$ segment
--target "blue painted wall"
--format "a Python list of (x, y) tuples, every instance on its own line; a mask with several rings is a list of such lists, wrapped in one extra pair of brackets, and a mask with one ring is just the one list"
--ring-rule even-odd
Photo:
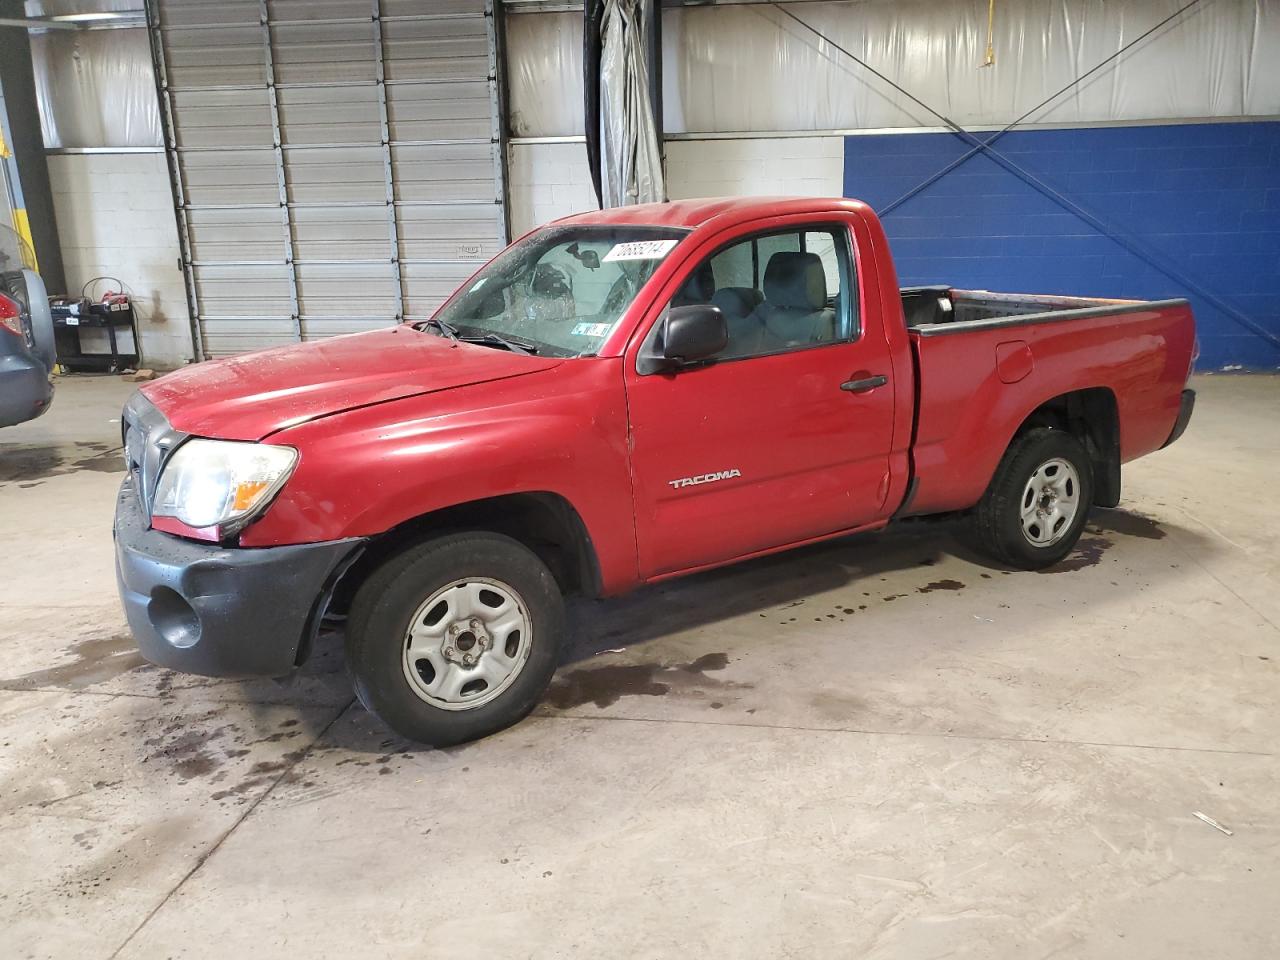
[[(1257, 369), (1280, 369), (1280, 347), (1187, 288), (1188, 279), (1280, 340), (1280, 121), (1015, 131), (1002, 137), (994, 147), (1083, 208), (1137, 239), (1182, 278), (1172, 277), (981, 153), (884, 217), (902, 285), (937, 283), (995, 290), (1146, 299), (1188, 296), (1196, 313), (1202, 353), (1197, 369), (1208, 370), (1234, 365)], [(857, 135), (846, 138), (845, 193), (881, 210), (970, 149), (959, 137), (948, 134)]]

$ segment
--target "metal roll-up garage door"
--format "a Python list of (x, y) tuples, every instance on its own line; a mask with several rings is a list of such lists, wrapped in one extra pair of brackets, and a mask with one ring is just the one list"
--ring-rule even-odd
[(353, 332), (429, 315), (456, 286), (507, 242), (493, 0), (221, 0), (151, 0), (148, 6), (188, 286), (202, 358)]

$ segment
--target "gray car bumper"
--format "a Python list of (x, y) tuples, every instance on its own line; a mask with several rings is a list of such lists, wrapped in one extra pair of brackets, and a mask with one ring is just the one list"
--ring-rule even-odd
[(143, 656), (153, 663), (180, 671), (211, 676), (280, 676), (292, 671), (313, 637), (334, 582), (359, 552), (361, 539), (265, 548), (231, 548), (189, 541), (150, 529), (130, 482), (124, 482), (118, 495), (114, 531), (118, 586), (130, 628)]
[(1170, 434), (1161, 449), (1169, 446), (1180, 438), (1188, 425), (1194, 410), (1196, 396), (1194, 390), (1186, 389), (1181, 392), (1180, 410)]
[(53, 386), (49, 379), (48, 369), (37, 359), (23, 353), (0, 355), (0, 427), (15, 425), (38, 417), (48, 409), (53, 393)]

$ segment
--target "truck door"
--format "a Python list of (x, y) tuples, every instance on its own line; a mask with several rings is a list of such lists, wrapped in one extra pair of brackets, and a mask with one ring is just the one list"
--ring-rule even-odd
[(626, 370), (640, 574), (645, 578), (733, 558), (862, 525), (882, 516), (892, 436), (894, 395), (889, 349), (880, 324), (863, 324), (856, 265), (847, 225), (809, 223), (736, 237), (691, 268), (669, 302), (658, 307), (642, 342), (652, 336), (665, 308), (709, 301), (726, 315), (730, 344), (708, 364), (646, 376), (637, 372), (635, 340), (627, 355)]

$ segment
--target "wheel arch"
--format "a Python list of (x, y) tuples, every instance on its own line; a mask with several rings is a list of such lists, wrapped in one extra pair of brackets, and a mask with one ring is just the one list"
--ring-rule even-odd
[(1090, 387), (1064, 393), (1043, 402), (1029, 413), (1018, 426), (1010, 440), (1010, 445), (1028, 430), (1043, 426), (1066, 431), (1081, 441), (1089, 455), (1093, 472), (1095, 505), (1112, 508), (1119, 503), (1121, 487), (1120, 427), (1118, 405), (1114, 392), (1109, 387)]
[(360, 557), (345, 571), (335, 585), (329, 607), (333, 610), (345, 610), (360, 585), (391, 556), (435, 536), (466, 531), (484, 531), (506, 535), (528, 547), (550, 568), (564, 594), (600, 595), (602, 579), (598, 557), (585, 523), (576, 508), (561, 494), (545, 491), (508, 494), (464, 502), (415, 516), (370, 539)]

